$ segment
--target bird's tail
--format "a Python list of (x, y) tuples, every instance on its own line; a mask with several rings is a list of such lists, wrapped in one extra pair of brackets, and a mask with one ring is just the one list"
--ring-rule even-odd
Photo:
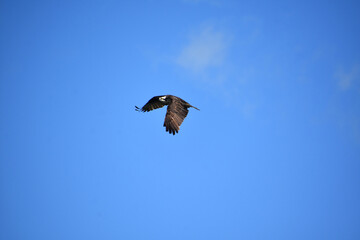
[(200, 111), (201, 110), (196, 107), (192, 106), (190, 106), (193, 108)]

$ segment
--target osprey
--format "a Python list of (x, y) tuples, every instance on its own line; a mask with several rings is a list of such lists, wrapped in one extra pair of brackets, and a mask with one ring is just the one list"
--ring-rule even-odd
[(188, 108), (192, 107), (198, 110), (201, 110), (191, 105), (182, 99), (178, 97), (171, 95), (164, 95), (160, 96), (156, 96), (151, 98), (141, 109), (135, 105), (136, 111), (144, 112), (148, 112), (158, 108), (162, 108), (166, 105), (168, 105), (164, 123), (163, 127), (166, 127), (166, 131), (174, 135), (178, 132), (183, 121), (188, 113)]

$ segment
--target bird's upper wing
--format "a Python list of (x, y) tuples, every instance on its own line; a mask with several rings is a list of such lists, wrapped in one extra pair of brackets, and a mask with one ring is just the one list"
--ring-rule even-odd
[(152, 98), (140, 109), (139, 107), (135, 106), (137, 111), (146, 112), (148, 112), (158, 108), (160, 108), (166, 105), (167, 104), (165, 104), (159, 100), (160, 99), (158, 98), (162, 96), (156, 96)]
[(188, 109), (179, 101), (174, 101), (168, 106), (167, 111), (165, 118), (164, 125), (169, 133), (174, 135), (179, 132), (180, 126), (187, 115), (188, 113)]

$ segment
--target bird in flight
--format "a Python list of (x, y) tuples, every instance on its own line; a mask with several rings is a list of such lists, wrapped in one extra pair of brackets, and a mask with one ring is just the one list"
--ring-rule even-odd
[(152, 98), (141, 108), (135, 106), (135, 110), (141, 112), (148, 112), (158, 108), (162, 108), (166, 105), (168, 105), (164, 123), (163, 127), (166, 127), (166, 131), (174, 135), (178, 132), (183, 121), (189, 112), (188, 108), (192, 107), (198, 110), (201, 110), (191, 105), (187, 102), (180, 98), (172, 95), (164, 95), (160, 96), (156, 96)]

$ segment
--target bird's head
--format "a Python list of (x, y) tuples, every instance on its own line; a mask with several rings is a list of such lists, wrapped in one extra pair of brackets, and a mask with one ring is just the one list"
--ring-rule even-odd
[(165, 96), (161, 96), (163, 97), (159, 97), (159, 101), (163, 102), (167, 102), (167, 97)]

